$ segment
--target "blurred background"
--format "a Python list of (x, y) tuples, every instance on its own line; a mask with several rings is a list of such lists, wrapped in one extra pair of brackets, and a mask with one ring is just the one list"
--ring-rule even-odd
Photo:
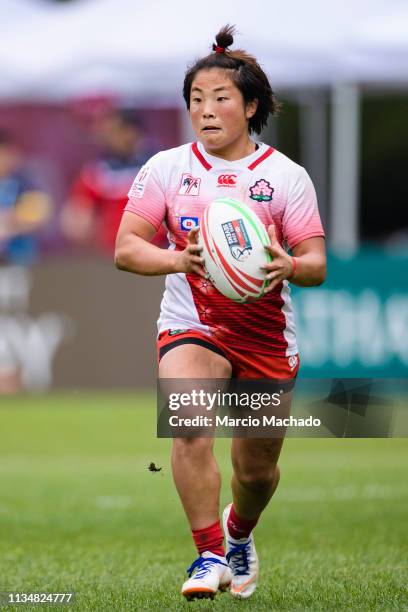
[[(185, 2), (115, 0), (2, 0), (0, 28), (0, 394), (60, 389), (145, 388), (155, 385), (155, 326), (164, 279), (141, 278), (117, 272), (112, 264), (114, 239), (129, 188), (139, 167), (157, 150), (177, 146), (193, 138), (180, 90), (186, 65), (209, 51), (214, 35), (224, 23), (235, 23), (239, 32), (234, 44), (252, 52), (264, 67), (283, 106), (282, 114), (271, 121), (261, 138), (307, 168), (316, 187), (330, 255), (327, 283), (321, 288), (293, 290), (304, 376), (380, 377), (405, 375), (408, 364), (408, 216), (406, 174), (408, 163), (408, 5), (404, 1), (367, 0), (299, 3), (253, 0), (250, 13), (246, 2), (208, 2), (201, 16)], [(154, 239), (159, 246), (167, 245), (163, 229)]]

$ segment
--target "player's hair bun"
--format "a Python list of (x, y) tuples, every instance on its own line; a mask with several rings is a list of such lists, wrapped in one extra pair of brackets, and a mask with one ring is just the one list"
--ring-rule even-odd
[(224, 50), (233, 44), (234, 39), (233, 36), (235, 34), (235, 30), (234, 26), (227, 25), (220, 29), (215, 38), (217, 44), (213, 44), (213, 51), (218, 51), (222, 49)]
[(270, 114), (277, 114), (280, 108), (270, 84), (269, 79), (255, 58), (243, 49), (227, 49), (233, 44), (236, 31), (235, 27), (227, 24), (216, 35), (216, 42), (212, 47), (213, 51), (206, 56), (197, 60), (190, 65), (185, 75), (183, 86), (183, 97), (189, 110), (192, 84), (198, 72), (202, 70), (221, 69), (229, 71), (229, 76), (240, 91), (246, 104), (254, 100), (258, 101), (255, 114), (249, 119), (248, 128), (250, 133), (254, 132), (260, 134), (263, 128), (267, 125), (267, 121)]

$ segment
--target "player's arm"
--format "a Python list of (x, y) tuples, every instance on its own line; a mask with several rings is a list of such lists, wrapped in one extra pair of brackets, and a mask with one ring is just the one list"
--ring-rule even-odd
[(270, 284), (264, 293), (272, 291), (279, 283), (286, 279), (298, 286), (315, 286), (323, 283), (326, 276), (326, 262), (325, 241), (323, 237), (312, 237), (300, 242), (292, 248), (293, 257), (291, 256), (282, 248), (277, 239), (274, 226), (272, 224), (268, 229), (268, 233), (272, 244), (266, 248), (271, 254), (273, 261), (265, 266), (266, 276), (270, 281)]
[(326, 260), (325, 239), (322, 237), (312, 237), (301, 242), (292, 248), (292, 274), (289, 280), (294, 284), (300, 286), (314, 286), (322, 284), (326, 278), (326, 273), (327, 265)]
[(326, 276), (326, 259), (324, 233), (318, 210), (316, 194), (312, 181), (304, 169), (300, 169), (290, 182), (287, 199), (282, 218), (282, 237), (291, 248), (293, 256), (289, 255), (282, 247), (276, 235), (275, 226), (271, 225), (267, 230), (272, 244), (267, 248), (272, 256), (273, 261), (265, 266), (267, 277), (271, 282), (266, 292), (271, 291), (281, 282), (286, 279), (299, 286), (313, 286), (322, 284)]
[(181, 251), (162, 249), (149, 242), (156, 232), (156, 228), (148, 221), (139, 215), (125, 211), (118, 232), (115, 251), (115, 264), (118, 269), (147, 276), (160, 275), (183, 272), (184, 273), (195, 273), (205, 277), (203, 266), (204, 261), (201, 255), (201, 248), (197, 243), (197, 228), (192, 229), (187, 236), (188, 243), (185, 249)]

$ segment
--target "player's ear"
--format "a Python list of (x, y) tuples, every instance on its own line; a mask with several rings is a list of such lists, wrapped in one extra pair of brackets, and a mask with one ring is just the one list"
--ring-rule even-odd
[(246, 105), (246, 117), (248, 120), (252, 118), (255, 114), (257, 110), (258, 106), (258, 99), (256, 99), (249, 101)]

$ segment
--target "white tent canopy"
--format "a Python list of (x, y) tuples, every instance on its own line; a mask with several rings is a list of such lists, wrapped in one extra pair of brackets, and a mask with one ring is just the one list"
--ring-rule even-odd
[(237, 36), (236, 43), (256, 55), (269, 74), (275, 88), (291, 88), (330, 85), (337, 80), (367, 82), (406, 82), (408, 78), (408, 8), (403, 2), (379, 0), (332, 0), (312, 0), (307, 3), (296, 0), (254, 0), (249, 4), (243, 0), (228, 1), (210, 0), (201, 5), (179, 0), (81, 0), (63, 5), (47, 3), (43, 0), (2, 0), (2, 18), (0, 24), (0, 98), (39, 98), (56, 99), (98, 92), (108, 92), (145, 99), (159, 98), (166, 102), (180, 100), (180, 87), (187, 62), (207, 53), (219, 27), (226, 23), (236, 24), (241, 35)]
[[(225, 23), (236, 24), (238, 31), (234, 46), (244, 48), (256, 56), (268, 74), (278, 95), (282, 89), (330, 88), (332, 92), (331, 159), (331, 244), (343, 252), (354, 249), (358, 242), (358, 178), (359, 88), (360, 84), (407, 87), (408, 81), (408, 6), (405, 0), (308, 0), (251, 0), (207, 0), (202, 4), (177, 0), (79, 0), (66, 4), (53, 4), (44, 0), (2, 0), (0, 28), (0, 99), (60, 100), (98, 94), (110, 94), (153, 105), (182, 105), (181, 88), (186, 64), (209, 52), (216, 33)], [(327, 175), (325, 148), (325, 111), (323, 105), (315, 100), (302, 112), (302, 131), (313, 175), (320, 189)]]

